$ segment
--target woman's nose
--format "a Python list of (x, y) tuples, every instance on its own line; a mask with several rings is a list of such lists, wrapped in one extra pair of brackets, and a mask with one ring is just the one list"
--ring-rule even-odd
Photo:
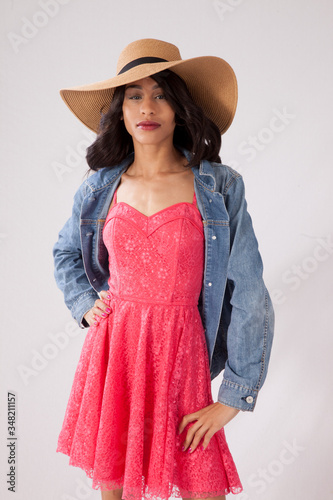
[(148, 97), (146, 97), (142, 99), (141, 106), (141, 113), (146, 115), (151, 114), (155, 112), (155, 103), (153, 99)]

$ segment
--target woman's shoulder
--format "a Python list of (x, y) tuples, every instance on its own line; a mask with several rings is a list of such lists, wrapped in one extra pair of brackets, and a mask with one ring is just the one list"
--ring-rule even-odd
[(111, 167), (104, 167), (100, 168), (96, 171), (90, 170), (88, 177), (84, 182), (85, 186), (89, 188), (91, 191), (95, 192), (105, 188), (112, 184), (119, 175), (122, 170), (126, 168), (126, 165), (132, 161), (132, 156), (128, 155), (122, 162)]
[(242, 177), (240, 173), (228, 165), (223, 163), (214, 162), (210, 162), (212, 166), (212, 167), (216, 172), (220, 171), (221, 174), (228, 178), (236, 179), (237, 178)]
[(234, 184), (243, 184), (243, 179), (241, 174), (231, 167), (226, 164), (222, 163), (209, 161), (208, 164), (209, 164), (210, 174), (214, 177), (216, 185), (214, 189), (222, 194), (226, 194), (230, 187)]
[(93, 191), (95, 191), (102, 188), (106, 185), (110, 183), (111, 179), (115, 176), (115, 168), (109, 167), (104, 167), (94, 171), (90, 170), (87, 178), (84, 183)]

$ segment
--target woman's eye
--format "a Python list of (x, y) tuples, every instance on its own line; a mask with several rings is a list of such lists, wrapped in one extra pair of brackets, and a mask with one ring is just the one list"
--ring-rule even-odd
[[(137, 100), (141, 98), (141, 95), (132, 95), (127, 97), (129, 98), (127, 99), (133, 100)], [(160, 100), (161, 99), (166, 99), (166, 96), (164, 94), (160, 94), (154, 97), (158, 99)]]

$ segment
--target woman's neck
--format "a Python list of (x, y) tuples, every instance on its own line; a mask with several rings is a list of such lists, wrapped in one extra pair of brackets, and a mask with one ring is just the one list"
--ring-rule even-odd
[(186, 159), (179, 150), (172, 145), (170, 146), (163, 146), (152, 144), (139, 144), (134, 146), (134, 160), (127, 170), (126, 174), (138, 177), (142, 177), (147, 179), (168, 173), (182, 171), (187, 163)]

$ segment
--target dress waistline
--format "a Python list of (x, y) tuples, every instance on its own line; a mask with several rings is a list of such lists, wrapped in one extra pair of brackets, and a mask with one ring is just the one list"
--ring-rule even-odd
[(170, 301), (164, 300), (148, 299), (144, 297), (143, 298), (130, 296), (131, 295), (121, 295), (116, 293), (110, 289), (107, 290), (111, 297), (110, 301), (114, 297), (121, 300), (127, 301), (154, 305), (175, 306), (198, 306), (198, 300), (190, 299), (178, 301)]

